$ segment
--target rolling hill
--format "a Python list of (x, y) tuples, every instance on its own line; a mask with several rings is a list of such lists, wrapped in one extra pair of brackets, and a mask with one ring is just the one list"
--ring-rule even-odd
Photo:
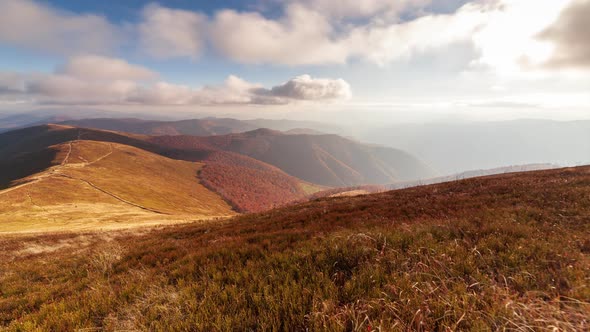
[[(150, 121), (135, 119), (105, 119), (69, 120), (61, 124), (89, 128), (93, 128), (153, 136), (148, 140), (157, 145), (179, 150), (220, 150), (238, 153), (275, 166), (291, 175), (311, 183), (335, 187), (374, 184), (385, 184), (400, 181), (411, 181), (435, 176), (436, 172), (427, 165), (404, 151), (386, 147), (366, 145), (340, 136), (323, 134), (314, 130), (294, 128), (286, 132), (264, 129), (251, 130), (256, 122), (212, 118), (176, 121)], [(278, 120), (269, 124), (281, 124), (281, 128), (287, 126)]]
[[(45, 156), (48, 160), (29, 163), (30, 157), (26, 156), (26, 151), (39, 151), (48, 146), (78, 139), (113, 142), (132, 146), (174, 159), (206, 163), (200, 174), (203, 183), (224, 197), (239, 212), (257, 212), (305, 199), (308, 195), (327, 187), (349, 187), (370, 184), (390, 183), (401, 180), (429, 177), (434, 173), (426, 165), (402, 151), (393, 149), (366, 145), (334, 135), (285, 134), (281, 132), (263, 129), (237, 134), (202, 137), (183, 135), (152, 136), (83, 128), (61, 125), (45, 125), (17, 130), (0, 135), (0, 169), (7, 170), (0, 178), (0, 188), (7, 186), (10, 182), (39, 171), (37, 164), (47, 168), (52, 156)], [(42, 158), (44, 154), (38, 153), (36, 158)]]
[(545, 330), (588, 331), (590, 303), (590, 167), (574, 168), (498, 175), (356, 197), (327, 198), (263, 213), (239, 216), (231, 220), (207, 224), (179, 225), (147, 233), (51, 234), (45, 236), (0, 238), (0, 326), (8, 331), (29, 330), (257, 330), (262, 329), (332, 331), (486, 331), (505, 330), (528, 331)]
[(220, 135), (234, 133), (243, 132), (258, 129), (255, 125), (238, 120), (226, 118), (215, 118), (197, 119), (173, 121), (165, 121), (145, 120), (132, 118), (126, 119), (100, 118), (91, 119), (71, 120), (62, 122), (59, 124), (69, 125), (79, 127), (118, 131), (138, 134), (151, 135), (181, 135), (204, 136)]
[(11, 187), (0, 191), (0, 231), (34, 231), (113, 228), (230, 216), (234, 214), (231, 208), (219, 195), (203, 186), (196, 176), (204, 164), (169, 159), (131, 146), (106, 142), (76, 140), (50, 146), (38, 152), (30, 152), (27, 156), (40, 155), (42, 160), (49, 161), (49, 167), (13, 182)]
[[(322, 123), (310, 121), (276, 120), (259, 119), (245, 120), (240, 120), (228, 118), (221, 118), (209, 117), (198, 119), (190, 119), (173, 121), (153, 120), (146, 120), (135, 118), (97, 118), (75, 119), (64, 120), (61, 124), (89, 128), (120, 131), (139, 134), (152, 135), (182, 135), (207, 136), (220, 135), (250, 131), (262, 128), (267, 128), (294, 133), (318, 134), (324, 132), (329, 132), (331, 133), (341, 131), (340, 128)], [(8, 126), (14, 122), (11, 118), (7, 118), (6, 125)], [(2, 119), (0, 119), (0, 129), (2, 125)], [(35, 123), (38, 124), (40, 120)]]
[(256, 212), (304, 199), (310, 188), (316, 191), (320, 189), (285, 173), (276, 167), (245, 156), (230, 152), (213, 149), (208, 147), (186, 148), (183, 143), (182, 136), (170, 136), (176, 143), (160, 144), (150, 136), (74, 127), (62, 125), (43, 125), (0, 134), (0, 174), (0, 189), (10, 186), (13, 182), (55, 165), (54, 151), (47, 148), (53, 145), (60, 144), (79, 139), (124, 144), (177, 160), (206, 163), (199, 175), (199, 179), (212, 190), (218, 193), (239, 212)]
[(277, 167), (291, 175), (309, 182), (327, 186), (353, 186), (369, 184), (381, 184), (432, 177), (437, 174), (425, 164), (403, 151), (385, 147), (365, 145), (336, 135), (300, 135), (296, 134), (288, 135), (281, 132), (267, 129), (260, 129), (244, 133), (206, 137), (196, 137), (186, 136), (178, 137), (162, 136), (152, 137), (148, 140), (156, 145), (185, 149), (211, 149), (229, 151), (245, 155)]

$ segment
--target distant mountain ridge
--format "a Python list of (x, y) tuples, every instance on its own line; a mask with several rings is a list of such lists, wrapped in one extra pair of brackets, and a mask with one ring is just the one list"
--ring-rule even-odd
[(181, 135), (204, 136), (220, 135), (247, 131), (257, 129), (256, 126), (239, 120), (224, 118), (192, 119), (188, 120), (170, 121), (143, 120), (135, 118), (120, 119), (104, 118), (72, 120), (61, 122), (60, 124), (89, 128), (118, 131), (138, 134), (151, 135)]
[(228, 151), (245, 155), (275, 166), (291, 175), (306, 181), (326, 186), (344, 187), (371, 184), (381, 184), (432, 177), (437, 173), (419, 160), (405, 152), (397, 149), (362, 144), (336, 135), (290, 135), (270, 129), (258, 129), (253, 131), (243, 133), (206, 137), (184, 136), (153, 136), (148, 140), (156, 145), (192, 150), (207, 149)]
[[(53, 166), (54, 157), (50, 152), (41, 154), (50, 146), (78, 140), (85, 140), (116, 143), (134, 147), (170, 158), (180, 160), (205, 163), (199, 174), (199, 179), (195, 173), (195, 181), (201, 181), (209, 188), (217, 192), (229, 202), (235, 210), (242, 212), (256, 212), (304, 199), (310, 185), (288, 174), (276, 167), (240, 154), (205, 147), (186, 149), (180, 144), (161, 145), (151, 140), (151, 136), (132, 134), (94, 129), (80, 128), (62, 125), (43, 125), (0, 134), (0, 189), (10, 187), (16, 181)], [(166, 136), (174, 138), (181, 138), (184, 136)]]
[[(127, 119), (97, 118), (65, 121), (61, 125), (68, 125), (154, 136), (145, 140), (168, 148), (197, 151), (212, 150), (222, 150), (241, 154), (275, 166), (291, 175), (312, 183), (334, 187), (345, 187), (372, 184), (387, 184), (398, 181), (407, 181), (436, 176), (436, 172), (423, 162), (401, 150), (379, 146), (371, 146), (332, 134), (325, 134), (313, 129), (298, 127), (302, 125), (313, 125), (313, 122), (281, 120), (243, 120), (213, 118), (173, 121), (156, 121), (131, 118)], [(270, 128), (257, 128), (262, 124), (275, 126), (287, 131), (283, 132)], [(180, 154), (186, 155), (186, 150)]]
[(268, 128), (287, 132), (291, 134), (320, 134), (324, 132), (330, 132), (337, 131), (337, 127), (309, 121), (277, 120), (256, 119), (252, 120), (240, 120), (229, 118), (222, 118), (206, 117), (208, 118), (191, 119), (171, 121), (153, 120), (147, 120), (136, 118), (104, 118), (70, 119), (58, 123), (64, 125), (107, 130), (112, 130), (131, 133), (157, 136), (162, 135), (176, 135), (209, 136), (222, 135), (245, 132), (263, 128)]

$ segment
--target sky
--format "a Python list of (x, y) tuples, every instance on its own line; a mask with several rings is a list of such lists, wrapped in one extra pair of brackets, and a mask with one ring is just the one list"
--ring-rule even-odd
[(24, 112), (52, 108), (74, 111), (85, 108), (119, 111), (171, 112), (241, 117), (291, 118), (328, 121), (401, 122), (463, 119), (492, 120), (516, 118), (543, 118), (561, 120), (590, 119), (590, 0), (298, 0), (208, 1), (171, 0), (158, 2), (139, 0), (111, 1), (45, 0), (0, 0), (0, 111)]

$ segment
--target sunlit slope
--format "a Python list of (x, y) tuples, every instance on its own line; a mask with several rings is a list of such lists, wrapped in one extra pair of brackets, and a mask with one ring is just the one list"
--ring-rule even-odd
[(44, 331), (87, 330), (243, 331), (273, 329), (295, 331), (587, 331), (590, 301), (590, 167), (574, 168), (486, 177), (356, 197), (328, 198), (263, 213), (240, 216), (226, 222), (176, 226), (140, 235), (113, 232), (93, 235), (54, 235), (0, 239), (0, 270), (12, 273), (0, 273), (0, 325), (9, 331), (38, 330)]
[(202, 181), (211, 189), (220, 195), (239, 212), (257, 212), (304, 199), (307, 192), (313, 192), (320, 189), (288, 174), (276, 167), (246, 156), (206, 146), (192, 146), (194, 136), (166, 136), (167, 140), (162, 142), (150, 136), (58, 125), (43, 125), (0, 134), (0, 177), (0, 189), (9, 186), (15, 181), (55, 165), (54, 151), (46, 148), (51, 145), (79, 139), (119, 143), (135, 147), (173, 159), (194, 162), (204, 162), (207, 168), (201, 174)]
[(179, 219), (201, 219), (233, 214), (230, 207), (220, 196), (201, 185), (197, 175), (203, 164), (169, 159), (134, 147), (109, 142), (87, 141), (72, 141), (47, 148), (55, 157), (48, 169), (14, 182), (13, 186), (0, 192), (0, 230), (15, 231), (54, 229), (67, 229), (69, 225), (76, 228), (110, 227), (122, 224), (156, 223)]

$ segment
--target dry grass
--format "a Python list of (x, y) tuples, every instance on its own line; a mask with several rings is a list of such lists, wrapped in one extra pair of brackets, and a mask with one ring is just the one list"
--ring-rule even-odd
[(22, 180), (24, 184), (0, 192), (0, 232), (54, 231), (67, 230), (122, 228), (139, 225), (183, 222), (234, 215), (231, 208), (221, 197), (200, 184), (197, 174), (203, 164), (173, 160), (128, 146), (112, 143), (89, 141), (76, 141), (55, 146), (57, 165)]
[[(107, 240), (99, 234), (58, 234), (30, 237), (8, 237), (0, 240), (0, 324), (8, 331), (67, 331), (76, 329), (178, 331), (196, 330), (219, 331), (235, 330), (322, 331), (450, 331), (458, 330), (583, 331), (590, 329), (590, 167), (490, 177), (358, 197), (329, 198), (259, 214), (246, 215), (212, 224), (173, 226), (136, 235), (128, 232), (112, 232)], [(33, 244), (52, 247), (32, 254), (22, 251)], [(82, 245), (75, 245), (79, 235)]]

